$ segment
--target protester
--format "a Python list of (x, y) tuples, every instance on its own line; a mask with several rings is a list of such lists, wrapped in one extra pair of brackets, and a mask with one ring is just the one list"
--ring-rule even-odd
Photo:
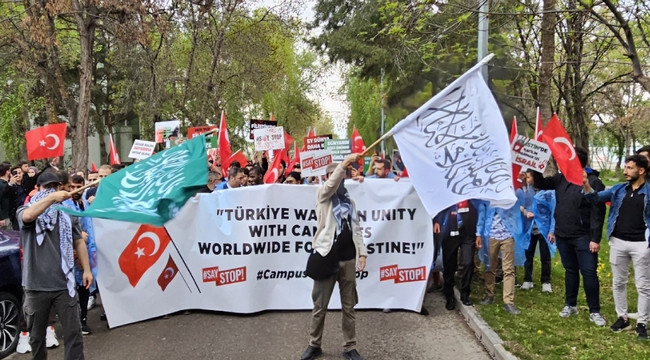
[(241, 178), (240, 186), (243, 187), (247, 186), (248, 184), (249, 172), (248, 168), (244, 167), (240, 169), (242, 169), (243, 176)]
[(595, 192), (590, 184), (586, 171), (583, 182), (585, 196), (591, 203), (599, 203), (611, 201), (607, 230), (610, 248), (610, 260), (612, 272), (614, 302), (618, 320), (609, 328), (614, 332), (618, 332), (628, 329), (630, 325), (627, 309), (627, 286), (630, 260), (632, 261), (638, 297), (636, 332), (640, 340), (650, 340), (647, 330), (648, 314), (650, 303), (650, 250), (648, 246), (648, 224), (650, 224), (650, 190), (645, 180), (649, 164), (648, 159), (642, 155), (636, 154), (625, 158), (624, 176), (627, 182), (618, 184), (606, 190)]
[(81, 325), (78, 308), (69, 304), (78, 302), (72, 270), (74, 265), (73, 250), (76, 250), (80, 263), (84, 270), (83, 277), (83, 285), (88, 288), (93, 281), (85, 242), (77, 219), (53, 208), (53, 204), (60, 203), (69, 198), (70, 194), (65, 191), (57, 191), (60, 181), (55, 173), (44, 173), (39, 178), (38, 183), (42, 188), (31, 200), (29, 205), (22, 206), (18, 209), (17, 218), (20, 225), (22, 246), (24, 253), (22, 284), (25, 290), (25, 302), (24, 307), (28, 328), (30, 332), (30, 343), (34, 359), (44, 359), (48, 356), (45, 346), (46, 330), (51, 307), (55, 309), (63, 328), (65, 343), (65, 359), (83, 359), (83, 340), (81, 332)]
[(389, 160), (380, 158), (375, 161), (375, 171), (373, 175), (368, 176), (368, 178), (389, 178), (397, 181), (401, 178), (395, 175), (391, 170), (391, 164)]
[(17, 208), (24, 204), (27, 194), (25, 190), (22, 185), (23, 176), (23, 172), (19, 166), (11, 167), (10, 174), (11, 177), (8, 185), (12, 187), (14, 193), (14, 197), (10, 209), (11, 220), (12, 230), (17, 231), (19, 230), (18, 224), (15, 217), (16, 212)]
[(461, 296), (461, 303), (466, 306), (472, 306), (470, 298), (471, 285), (474, 267), (475, 234), (478, 217), (478, 201), (465, 200), (442, 211), (433, 219), (433, 231), (441, 240), (443, 263), (443, 292), (446, 300), (445, 309), (454, 310), (456, 306), (456, 301), (454, 296), (455, 274), (458, 268), (458, 254), (460, 250), (463, 268), (461, 278), (460, 292)]
[[(112, 165), (104, 164), (99, 167), (97, 174), (96, 180), (100, 180), (112, 174), (113, 170)], [(98, 186), (94, 186), (86, 189), (83, 195), (83, 199), (84, 199), (90, 204), (92, 203), (96, 195), (97, 189), (98, 191)], [(89, 180), (91, 178), (89, 173)]]
[(263, 180), (264, 174), (264, 172), (262, 168), (258, 165), (254, 165), (250, 170), (249, 172), (248, 183), (249, 186), (254, 185), (260, 185), (264, 184)]
[(208, 180), (206, 186), (198, 191), (197, 193), (209, 193), (213, 192), (215, 188), (221, 181), (223, 179), (220, 173), (212, 171), (211, 170), (208, 174)]
[(521, 210), (524, 216), (526, 232), (531, 243), (526, 251), (526, 257), (524, 279), (521, 289), (528, 290), (534, 288), (533, 279), (533, 261), (538, 243), (541, 263), (541, 274), (542, 292), (548, 293), (552, 293), (551, 278), (551, 260), (555, 252), (555, 220), (553, 216), (555, 209), (555, 192), (547, 190), (541, 191), (534, 187), (533, 175), (534, 170), (528, 169), (526, 173), (526, 185), (524, 189), (526, 196), (531, 198), (526, 200)]
[[(635, 153), (643, 156), (650, 161), (650, 145), (646, 145), (638, 149)], [(650, 172), (646, 172), (645, 179), (646, 177), (646, 182), (650, 183)]]
[[(87, 312), (89, 309), (89, 299), (96, 289), (96, 282), (94, 281), (89, 289), (83, 287), (83, 270), (76, 258), (74, 270), (79, 298), (81, 329), (83, 335), (87, 335), (92, 333), (92, 329), (87, 324)], [(94, 279), (96, 279), (97, 273), (96, 252), (96, 248), (93, 225), (90, 217), (79, 218), (80, 225), (86, 239), (90, 269)], [(70, 199), (65, 200), (62, 204), (76, 211), (85, 211), (85, 205), (82, 199), (82, 193), (78, 192), (72, 195)], [(84, 187), (84, 177), (77, 175), (72, 175), (65, 189), (64, 190), (71, 192)]]
[(486, 293), (481, 305), (494, 304), (495, 274), (496, 270), (495, 265), (499, 257), (502, 259), (503, 283), (503, 289), (502, 293), (505, 311), (513, 315), (519, 315), (520, 311), (514, 306), (515, 278), (515, 266), (523, 264), (525, 257), (525, 250), (528, 246), (524, 239), (524, 233), (523, 220), (520, 211), (520, 203), (519, 201), (509, 208), (498, 208), (485, 203), (478, 207), (478, 219), (476, 229), (476, 247), (481, 249), (479, 255), (486, 266), (485, 281)]
[(284, 182), (284, 184), (302, 184), (302, 180), (299, 172), (291, 171), (287, 176)]
[(14, 205), (15, 193), (13, 187), (15, 181), (15, 177), (11, 176), (10, 169), (11, 168), (10, 164), (2, 163), (0, 166), (0, 229), (12, 230), (11, 218), (13, 217), (12, 211), (13, 203)]
[[(544, 178), (540, 173), (534, 173), (534, 186), (542, 190), (556, 190), (556, 205), (554, 217), (556, 224), (555, 232), (556, 242), (565, 271), (565, 305), (558, 315), (565, 318), (578, 314), (577, 299), (580, 282), (580, 274), (582, 274), (583, 285), (590, 313), (590, 320), (598, 326), (606, 326), (606, 321), (601, 314), (599, 281), (597, 271), (599, 251), (605, 212), (604, 204), (598, 205), (592, 205), (584, 198), (582, 186), (570, 183), (563, 174), (559, 173), (553, 176)], [(598, 172), (587, 167), (588, 157), (587, 150), (580, 148), (574, 148), (583, 169), (587, 172), (590, 186), (597, 191), (603, 191), (605, 187), (598, 177)]]
[[(309, 345), (302, 355), (300, 360), (311, 360), (322, 354), (321, 346), (325, 317), (334, 286), (338, 281), (342, 313), (342, 329), (344, 340), (343, 355), (346, 360), (363, 360), (356, 348), (356, 317), (354, 307), (358, 301), (356, 287), (356, 270), (361, 271), (365, 270), (367, 253), (363, 240), (355, 206), (344, 184), (345, 171), (348, 166), (360, 158), (360, 154), (350, 154), (342, 163), (328, 165), (325, 183), (317, 191), (317, 229), (312, 245), (314, 252), (311, 256), (307, 268), (308, 276), (315, 278), (312, 294), (314, 307), (311, 320)], [(318, 265), (311, 258), (322, 259)]]
[(241, 187), (245, 174), (244, 173), (244, 169), (240, 167), (231, 166), (229, 172), (228, 180), (220, 183), (221, 184), (216, 185), (214, 191), (232, 188), (237, 188)]

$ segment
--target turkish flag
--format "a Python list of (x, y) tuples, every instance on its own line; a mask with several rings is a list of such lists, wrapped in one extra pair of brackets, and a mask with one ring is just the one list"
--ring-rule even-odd
[[(519, 189), (522, 187), (522, 183), (519, 180), (519, 175), (522, 169), (521, 165), (513, 163), (512, 164), (513, 185), (515, 189)], [(515, 116), (513, 119), (511, 125), (510, 137), (510, 141), (511, 147), (514, 142), (518, 134), (517, 121)]]
[(140, 227), (119, 257), (118, 262), (120, 269), (127, 277), (134, 288), (146, 271), (155, 264), (162, 254), (171, 240), (167, 232), (164, 227), (157, 227), (145, 224)]
[(95, 161), (91, 162), (91, 172), (94, 173), (98, 172), (98, 170), (94, 162)]
[(64, 152), (64, 142), (66, 135), (67, 123), (60, 123), (56, 124), (52, 124), (36, 128), (25, 133), (27, 151), (29, 160), (34, 160), (46, 158), (50, 158), (62, 156)]
[[(264, 177), (264, 182), (265, 184), (276, 183), (279, 178), (281, 174), (280, 175), (281, 167), (281, 154), (275, 153), (274, 156), (275, 156), (272, 165), (265, 174)], [(277, 149), (276, 152), (278, 151)]]
[(284, 165), (289, 164), (290, 160), (289, 154), (290, 144), (295, 140), (288, 133), (284, 132), (284, 149), (280, 150), (281, 152), (282, 160), (286, 161)]
[(109, 134), (110, 144), (110, 165), (121, 164), (118, 152), (117, 151), (114, 143), (112, 134)]
[(218, 139), (219, 153), (222, 163), (222, 167), (223, 171), (227, 174), (229, 167), (230, 163), (230, 159), (232, 155), (231, 145), (229, 140), (226, 121), (226, 116), (224, 111), (222, 111), (221, 119), (220, 123)]
[(297, 147), (297, 142), (294, 142), (294, 155), (293, 159), (287, 168), (287, 173), (288, 173), (292, 172), (296, 164), (299, 164), (300, 160), (299, 153)]
[(581, 186), (583, 178), (583, 169), (577, 155), (571, 139), (555, 113), (544, 129), (542, 135), (544, 142), (548, 145), (551, 150), (552, 154), (556, 161), (560, 170), (569, 182)]
[[(352, 140), (352, 153), (363, 153), (366, 149), (366, 147), (364, 141), (355, 125), (353, 128), (352, 136), (351, 134)], [(359, 163), (359, 169), (363, 169), (364, 161), (363, 157), (359, 160), (358, 165)]]
[(168, 261), (164, 270), (159, 276), (157, 281), (163, 292), (164, 292), (169, 283), (171, 282), (178, 272), (178, 268), (170, 254), (168, 260)]
[(233, 154), (228, 161), (229, 164), (232, 164), (232, 162), (236, 161), (240, 163), (241, 167), (245, 167), (248, 163), (248, 160), (241, 150), (239, 150)]

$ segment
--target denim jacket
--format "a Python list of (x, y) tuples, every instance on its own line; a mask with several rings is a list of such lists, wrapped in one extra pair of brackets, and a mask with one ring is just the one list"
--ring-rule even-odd
[(525, 252), (530, 243), (530, 238), (525, 236), (525, 230), (523, 221), (523, 217), (520, 210), (521, 200), (519, 199), (511, 208), (507, 209), (498, 208), (490, 206), (489, 203), (485, 202), (478, 206), (478, 220), (476, 232), (476, 236), (481, 236), (483, 245), (479, 252), (479, 257), (486, 266), (489, 266), (489, 236), (494, 216), (498, 213), (504, 224), (508, 230), (513, 236), (515, 243), (515, 266), (523, 266), (525, 262)]
[[(619, 210), (626, 193), (626, 188), (630, 183), (623, 183), (617, 184), (608, 189), (598, 192), (592, 192), (584, 195), (590, 203), (601, 203), (609, 201), (611, 202), (607, 228), (607, 238), (609, 239), (614, 229), (616, 221), (619, 215)], [(650, 236), (648, 226), (650, 223), (650, 184), (646, 181), (645, 185), (639, 190), (639, 194), (644, 194), (644, 212), (643, 216), (646, 227), (646, 239), (650, 244)]]

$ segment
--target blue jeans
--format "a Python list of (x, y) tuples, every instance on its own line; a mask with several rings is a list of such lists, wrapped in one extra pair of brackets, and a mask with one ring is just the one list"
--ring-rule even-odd
[(597, 273), (598, 259), (598, 254), (590, 252), (589, 247), (590, 240), (588, 235), (575, 238), (556, 237), (557, 248), (560, 254), (561, 260), (565, 270), (565, 303), (569, 306), (577, 306), (577, 299), (580, 282), (580, 273), (582, 274), (583, 280), (583, 285), (590, 313), (600, 312), (600, 298), (599, 281)]

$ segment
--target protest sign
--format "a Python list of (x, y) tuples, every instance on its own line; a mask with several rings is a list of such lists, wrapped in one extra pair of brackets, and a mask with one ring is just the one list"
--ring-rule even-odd
[(250, 119), (250, 139), (254, 141), (254, 130), (258, 129), (275, 127), (277, 126), (277, 122), (273, 120), (264, 120)]
[(192, 139), (193, 137), (198, 136), (218, 128), (217, 126), (200, 126), (196, 127), (189, 127), (187, 131), (187, 135), (188, 139)]
[(333, 139), (331, 134), (327, 134), (325, 135), (321, 135), (308, 137), (304, 138), (304, 149), (308, 151), (315, 150), (324, 150), (325, 148), (325, 141), (329, 139)]
[(136, 139), (133, 144), (128, 157), (135, 159), (144, 159), (152, 155), (156, 144), (155, 142)]
[(326, 166), (333, 162), (331, 150), (315, 150), (313, 151), (308, 151), (300, 152), (300, 156), (301, 172), (302, 177), (317, 176), (324, 175), (326, 172)]
[(263, 128), (254, 130), (254, 139), (255, 151), (265, 151), (279, 149), (284, 149), (285, 145), (284, 138), (284, 132), (283, 127), (274, 127), (270, 128)]
[[(312, 310), (312, 281), (304, 272), (317, 224), (315, 206), (317, 186), (302, 186), (270, 184), (201, 194), (191, 198), (177, 216), (162, 228), (110, 220), (94, 220), (98, 253), (98, 282), (109, 325), (115, 327), (187, 309), (199, 309), (240, 313), (253, 313), (266, 310)], [(433, 257), (432, 222), (408, 179), (388, 183), (380, 179), (366, 179), (363, 184), (347, 180), (346, 186), (356, 203), (362, 234), (369, 255), (367, 269), (357, 273), (358, 309), (379, 309), (386, 308), (419, 311), (424, 297), (428, 272)], [(329, 309), (341, 309), (337, 287), (331, 299)]]
[(180, 120), (174, 120), (172, 121), (164, 121), (155, 123), (155, 142), (158, 143), (166, 142), (172, 137), (179, 137), (180, 131)]
[(521, 165), (524, 168), (530, 168), (536, 171), (543, 173), (550, 158), (551, 152), (547, 144), (530, 139), (523, 135), (518, 135), (512, 145), (512, 158), (513, 163)]
[(324, 145), (325, 143), (325, 149), (332, 151), (333, 162), (340, 162), (344, 160), (347, 156), (351, 154), (351, 143), (350, 139), (326, 139)]

